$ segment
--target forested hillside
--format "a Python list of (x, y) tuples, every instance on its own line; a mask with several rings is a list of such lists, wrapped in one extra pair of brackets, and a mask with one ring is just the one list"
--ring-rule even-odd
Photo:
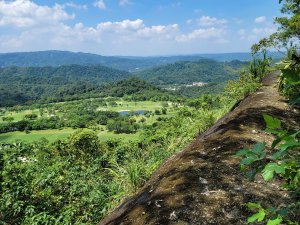
[(91, 65), (100, 64), (119, 69), (125, 70), (129, 70), (136, 67), (140, 63), (139, 60), (130, 59), (115, 57), (103, 56), (94, 54), (86, 53), (77, 53), (65, 51), (41, 51), (39, 52), (30, 52), (10, 53), (6, 53), (0, 54), (0, 67), (16, 66), (25, 67), (31, 67), (56, 66), (75, 64), (82, 65)]
[(157, 85), (176, 84), (189, 84), (195, 82), (205, 82), (209, 83), (214, 82), (223, 82), (229, 80), (235, 79), (237, 76), (237, 69), (240, 69), (248, 63), (239, 61), (229, 62), (218, 62), (211, 60), (204, 59), (196, 62), (189, 62), (185, 61), (179, 62), (172, 64), (165, 65), (142, 71), (135, 73), (136, 76), (146, 80), (152, 83)]
[[(160, 99), (166, 95), (154, 87), (139, 80), (122, 82), (114, 86), (115, 84), (104, 87), (102, 86), (126, 79), (132, 76), (136, 76), (155, 85), (182, 84), (190, 84), (194, 82), (221, 83), (236, 78), (237, 70), (242, 68), (246, 63), (238, 60), (224, 63), (204, 59), (196, 62), (186, 61), (157, 67), (136, 73), (131, 73), (99, 65), (67, 65), (56, 67), (49, 66), (41, 67), (8, 67), (0, 68), (0, 106), (11, 106), (26, 103), (37, 100), (40, 102), (53, 102), (80, 99), (94, 97), (112, 96), (119, 97), (126, 95), (136, 93), (132, 97), (139, 100), (152, 99)], [(205, 92), (215, 92), (214, 85), (209, 88), (204, 89)], [(194, 97), (202, 91), (193, 89)], [(185, 89), (182, 93), (186, 93), (190, 91)], [(136, 91), (136, 87), (144, 91)], [(191, 96), (191, 94), (186, 95)]]
[(24, 67), (28, 67), (57, 66), (74, 64), (83, 65), (91, 65), (100, 64), (117, 69), (129, 71), (133, 71), (141, 69), (149, 68), (160, 65), (169, 63), (173, 63), (177, 61), (183, 60), (192, 61), (196, 61), (203, 58), (201, 55), (176, 56), (156, 57), (132, 57), (110, 56), (103, 56), (95, 54), (77, 52), (79, 53), (64, 51), (55, 51), (50, 51), (28, 52), (8, 53), (4, 53), (0, 54), (0, 67), (17, 66)]
[[(4, 53), (0, 53), (0, 67), (16, 66), (25, 67), (57, 66), (74, 64), (83, 65), (91, 65), (100, 64), (117, 69), (129, 71), (135, 71), (153, 67), (177, 62), (178, 61), (198, 61), (202, 59), (206, 59), (215, 60), (221, 62), (227, 62), (236, 60), (245, 61), (250, 61), (252, 57), (250, 53), (230, 53), (208, 54), (181, 55), (175, 56), (163, 56), (141, 57), (117, 56), (104, 56), (95, 54), (78, 52), (58, 51), (51, 50), (51, 51), (26, 52)], [(282, 58), (282, 54), (270, 52), (269, 54), (274, 59)]]
[(53, 100), (63, 100), (65, 96), (75, 95), (80, 95), (95, 89), (96, 87), (116, 81), (125, 79), (130, 77), (130, 73), (113, 69), (98, 65), (87, 66), (73, 65), (68, 66), (52, 67), (14, 67), (0, 68), (0, 106), (5, 106), (9, 105), (22, 104), (29, 101), (42, 99), (50, 101)]

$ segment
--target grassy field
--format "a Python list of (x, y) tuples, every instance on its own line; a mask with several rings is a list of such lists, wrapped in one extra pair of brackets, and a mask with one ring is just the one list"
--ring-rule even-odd
[(67, 129), (57, 130), (47, 130), (31, 131), (30, 133), (22, 132), (19, 131), (0, 134), (0, 142), (6, 142), (10, 143), (15, 141), (16, 140), (20, 140), (28, 142), (31, 142), (39, 140), (41, 138), (45, 138), (52, 142), (59, 139), (63, 139), (67, 137), (71, 134), (75, 132), (76, 130), (69, 128), (65, 128)]
[[(46, 138), (51, 142), (61, 139), (67, 138), (68, 136), (76, 131), (76, 129), (68, 128), (63, 129), (30, 131), (29, 133), (16, 131), (17, 132), (12, 132), (0, 134), (0, 142), (6, 142), (10, 143), (19, 140), (23, 141), (30, 142), (36, 141), (42, 138)], [(119, 99), (117, 102), (116, 100), (117, 106), (110, 106), (109, 103), (107, 107), (100, 107), (96, 110), (111, 111), (136, 111), (141, 110), (150, 111), (161, 110), (163, 107), (162, 102), (145, 101), (139, 102), (134, 102), (124, 101), (123, 99)], [(104, 141), (113, 138), (119, 138), (125, 141), (134, 140), (139, 139), (139, 133), (133, 134), (115, 134), (106, 130), (104, 125), (103, 127), (104, 131), (99, 131), (99, 138)], [(3, 116), (13, 117), (15, 122), (22, 120), (24, 117), (26, 115), (34, 113), (40, 116), (39, 109), (32, 109), (34, 110), (8, 111)], [(138, 115), (134, 116), (137, 122), (143, 118), (146, 120), (144, 124), (150, 125), (157, 121), (157, 117), (168, 117), (173, 115), (172, 107), (168, 107), (168, 111), (167, 115), (152, 115), (149, 117), (142, 115)], [(67, 104), (76, 104), (76, 101), (72, 102), (62, 103), (53, 103), (58, 105)], [(48, 116), (48, 113), (44, 111), (44, 116)], [(7, 123), (2, 121), (2, 119), (0, 116), (0, 123)], [(56, 115), (63, 116), (59, 114), (59, 111)]]
[(162, 102), (145, 101), (139, 102), (134, 102), (124, 101), (120, 100), (115, 102), (119, 105), (117, 106), (116, 106), (98, 107), (99, 112), (101, 110), (118, 111), (127, 110), (131, 111), (144, 110), (152, 111), (156, 109), (161, 109), (162, 107)]
[[(4, 114), (3, 116), (6, 117), (12, 117), (14, 118), (13, 122), (16, 122), (21, 120), (25, 117), (23, 116), (34, 113), (38, 115), (39, 115), (39, 110), (35, 109), (33, 110), (24, 110), (17, 112), (13, 111), (9, 111)], [(3, 123), (2, 117), (1, 115), (0, 122), (1, 123)]]
[[(163, 106), (162, 107), (162, 102), (144, 101), (139, 102), (123, 101), (121, 98), (120, 100), (115, 102), (119, 105), (115, 106), (111, 106), (109, 105), (106, 107), (99, 107), (98, 110), (101, 111), (133, 111), (142, 110), (153, 111), (157, 109), (161, 109)], [(2, 119), (2, 117), (12, 117), (14, 118), (13, 122), (15, 122), (19, 121), (23, 119), (25, 115), (32, 114), (32, 113), (36, 114), (40, 117), (40, 113), (38, 109), (35, 109), (31, 110), (22, 110), (17, 112), (15, 111), (8, 111), (2, 116), (0, 116), (0, 123), (5, 123)], [(61, 103), (54, 103), (54, 105), (62, 105), (67, 103), (59, 102)], [(67, 104), (76, 104), (76, 100), (72, 102), (68, 102)], [(56, 114), (60, 116), (63, 114), (57, 113)]]
[[(17, 132), (12, 132), (1, 134), (0, 135), (0, 142), (11, 143), (17, 141), (15, 140), (19, 140), (27, 142), (32, 142), (37, 141), (42, 138), (45, 138), (51, 142), (53, 142), (57, 140), (65, 139), (66, 138), (73, 133), (79, 129), (65, 128), (65, 129), (57, 130), (59, 129), (53, 130), (47, 130), (31, 131), (30, 133), (15, 131)], [(109, 139), (115, 138), (119, 138), (125, 141), (133, 140), (137, 140), (139, 136), (139, 133), (133, 134), (115, 134), (111, 132), (104, 131), (98, 132), (99, 139), (105, 141)]]

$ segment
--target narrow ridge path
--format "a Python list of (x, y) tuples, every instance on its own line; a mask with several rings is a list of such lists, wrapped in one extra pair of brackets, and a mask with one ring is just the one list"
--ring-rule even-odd
[(237, 151), (245, 147), (250, 147), (257, 142), (266, 141), (269, 146), (273, 139), (271, 135), (261, 132), (266, 128), (261, 114), (266, 113), (285, 120), (287, 127), (297, 129), (300, 124), (300, 116), (299, 111), (289, 108), (285, 98), (279, 95), (276, 83), (279, 72), (273, 72), (266, 76), (263, 82), (263, 87), (240, 102), (232, 111), (227, 114), (185, 149), (167, 160), (153, 175), (139, 193), (128, 199), (107, 217), (102, 220), (98, 225), (127, 225), (131, 224), (140, 225), (152, 224), (167, 225), (210, 224), (244, 224), (250, 213), (245, 205), (248, 202), (264, 202), (266, 207), (274, 205), (278, 202), (285, 202), (289, 201), (287, 193), (280, 186), (279, 181), (270, 182), (266, 183), (258, 176), (255, 182), (249, 182), (240, 171), (239, 159), (233, 156)]

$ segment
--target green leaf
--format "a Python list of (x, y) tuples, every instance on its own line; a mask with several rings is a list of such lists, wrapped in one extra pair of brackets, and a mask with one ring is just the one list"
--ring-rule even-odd
[(274, 173), (280, 174), (284, 174), (285, 172), (285, 165), (278, 165), (275, 163), (271, 163), (267, 164), (263, 171), (261, 172), (263, 172), (262, 177), (263, 175), (264, 180), (268, 181), (272, 179), (274, 175)]
[(267, 128), (270, 129), (277, 129), (281, 128), (281, 121), (278, 119), (271, 116), (267, 114), (263, 114), (263, 117), (267, 125)]
[(257, 156), (258, 160), (259, 160), (264, 158), (266, 154), (264, 151), (265, 145), (267, 143), (263, 142), (260, 142), (262, 143), (258, 143), (254, 145), (252, 152), (256, 154), (258, 157)]
[(266, 128), (265, 131), (268, 133), (274, 134), (280, 137), (286, 135), (287, 133), (287, 131), (285, 130), (278, 130)]
[(249, 149), (245, 148), (241, 150), (236, 153), (235, 156), (242, 156), (246, 155), (253, 154)]
[(261, 209), (262, 208), (260, 204), (256, 203), (249, 202), (248, 204), (247, 202), (247, 207), (250, 209)]
[(282, 158), (282, 156), (285, 152), (285, 150), (281, 150), (279, 151), (274, 154), (273, 155), (271, 158), (272, 160), (276, 160), (280, 158), (281, 156)]
[(253, 153), (258, 154), (256, 155), (261, 155), (262, 154), (265, 147), (265, 143), (264, 142), (260, 142), (256, 144), (255, 144), (253, 148)]
[(242, 165), (249, 165), (258, 160), (259, 159), (255, 156), (249, 156), (249, 157), (242, 159), (241, 162)]
[(278, 218), (271, 220), (273, 219), (270, 219), (268, 220), (267, 225), (278, 225), (282, 222), (282, 218), (278, 217)]
[(284, 151), (292, 147), (300, 146), (300, 143), (296, 141), (288, 141), (290, 142), (286, 142), (285, 144), (280, 145), (280, 149)]
[(257, 220), (259, 222), (263, 220), (264, 220), (266, 214), (264, 210), (262, 209), (260, 209), (258, 213), (255, 214), (248, 218), (247, 222), (250, 223), (251, 223)]

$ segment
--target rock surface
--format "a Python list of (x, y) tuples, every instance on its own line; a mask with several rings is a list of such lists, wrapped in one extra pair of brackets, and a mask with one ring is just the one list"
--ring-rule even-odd
[(278, 73), (274, 72), (265, 77), (262, 88), (249, 96), (235, 106), (233, 110), (221, 119), (212, 127), (199, 137), (187, 148), (170, 158), (154, 173), (152, 177), (138, 193), (123, 203), (107, 217), (102, 220), (98, 225), (127, 225), (131, 224), (142, 225), (150, 224), (173, 225), (202, 224), (244, 224), (250, 214), (245, 204), (249, 202), (263, 202), (265, 207), (273, 206), (280, 202), (285, 202), (289, 201), (287, 192), (281, 188), (280, 181), (266, 183), (258, 176), (255, 182), (250, 182), (240, 171), (239, 158), (234, 157), (235, 152), (245, 147), (250, 147), (257, 142), (266, 141), (269, 146), (274, 137), (262, 131), (266, 128), (261, 114), (266, 113), (285, 120), (287, 127), (297, 129), (300, 124), (300, 116), (298, 110), (290, 109), (285, 99), (277, 91), (276, 82)]

